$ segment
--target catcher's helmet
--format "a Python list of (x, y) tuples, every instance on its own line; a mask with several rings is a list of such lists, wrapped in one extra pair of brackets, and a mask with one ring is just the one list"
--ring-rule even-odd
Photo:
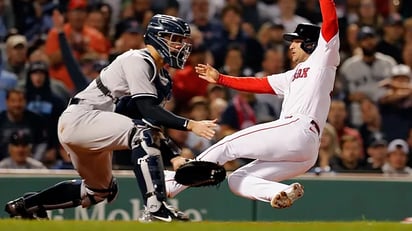
[(145, 43), (153, 46), (157, 50), (167, 64), (168, 63), (171, 67), (182, 69), (191, 51), (190, 32), (191, 34), (190, 28), (188, 23), (183, 20), (179, 18), (167, 15), (159, 14), (154, 15), (148, 24), (144, 39)]
[(298, 24), (294, 32), (290, 33), (285, 33), (283, 36), (284, 40), (288, 41), (292, 41), (295, 39), (302, 39), (301, 47), (306, 53), (310, 54), (313, 52), (317, 45), (319, 37), (320, 31), (320, 27), (316, 25), (307, 23), (301, 23), (303, 24)]

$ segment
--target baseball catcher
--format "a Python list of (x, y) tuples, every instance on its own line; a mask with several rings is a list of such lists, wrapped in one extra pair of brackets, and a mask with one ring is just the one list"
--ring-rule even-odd
[[(58, 133), (59, 141), (69, 155), (81, 179), (64, 181), (38, 192), (25, 195), (9, 202), (5, 206), (5, 210), (11, 217), (34, 218), (43, 218), (46, 210), (70, 208), (80, 206), (86, 208), (104, 201), (111, 202), (115, 200), (118, 193), (118, 184), (112, 173), (112, 152), (118, 150), (131, 150), (133, 170), (142, 197), (145, 210), (140, 220), (144, 222), (157, 221), (170, 222), (174, 220), (181, 221), (190, 220), (185, 214), (167, 204), (167, 195), (164, 172), (163, 159), (167, 155), (177, 159), (181, 158), (174, 151), (163, 152), (162, 147), (166, 141), (159, 127), (163, 127), (192, 132), (201, 137), (211, 139), (215, 133), (216, 121), (208, 120), (197, 121), (175, 115), (163, 107), (166, 101), (170, 99), (172, 80), (165, 66), (182, 69), (191, 51), (190, 26), (183, 19), (166, 15), (158, 14), (151, 18), (144, 36), (146, 48), (127, 51), (120, 55), (111, 63), (84, 89), (71, 98), (68, 106), (59, 118)], [(119, 100), (129, 96), (128, 104), (134, 105), (135, 114), (128, 116), (114, 111)], [(59, 22), (58, 35), (64, 35), (64, 27)]]

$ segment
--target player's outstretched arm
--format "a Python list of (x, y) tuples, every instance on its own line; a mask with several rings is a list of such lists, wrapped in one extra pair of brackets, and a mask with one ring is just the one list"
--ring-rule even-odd
[(252, 77), (237, 77), (220, 74), (217, 70), (208, 64), (207, 65), (203, 64), (198, 64), (195, 68), (196, 72), (198, 73), (200, 78), (204, 79), (210, 83), (217, 83), (221, 85), (225, 86), (241, 91), (245, 91), (255, 93), (262, 93), (275, 94), (268, 81), (266, 76), (262, 78)]
[(338, 20), (336, 12), (336, 8), (335, 5), (334, 0), (320, 0), (320, 6), (322, 15), (322, 19), (323, 23), (322, 24), (321, 33), (325, 41), (329, 42), (338, 32)]
[(146, 97), (142, 96), (142, 97), (131, 98), (134, 102), (143, 119), (157, 125), (161, 125), (170, 128), (180, 130), (188, 130), (193, 132), (197, 135), (205, 138), (210, 139), (214, 136), (216, 127), (217, 127), (216, 120), (209, 120), (197, 121), (191, 120), (187, 118), (179, 116), (171, 112), (166, 110), (161, 106), (157, 104), (157, 99), (154, 97)]

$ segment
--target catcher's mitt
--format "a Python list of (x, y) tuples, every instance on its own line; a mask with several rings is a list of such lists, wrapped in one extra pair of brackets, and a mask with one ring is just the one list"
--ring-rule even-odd
[(210, 186), (217, 185), (223, 181), (226, 177), (226, 171), (223, 166), (220, 165), (213, 162), (205, 161), (190, 161), (180, 166), (176, 171), (175, 176), (176, 182), (186, 186), (197, 187)]

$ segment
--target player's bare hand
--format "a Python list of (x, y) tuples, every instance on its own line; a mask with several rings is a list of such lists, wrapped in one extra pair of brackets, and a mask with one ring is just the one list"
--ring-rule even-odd
[(217, 83), (217, 81), (219, 77), (219, 72), (209, 64), (205, 65), (206, 64), (198, 64), (195, 68), (196, 72), (198, 73), (200, 78), (204, 79), (209, 82), (212, 83)]
[(217, 122), (216, 118), (215, 120), (208, 120), (196, 121), (190, 120), (188, 124), (188, 130), (192, 131), (192, 132), (201, 137), (205, 138), (209, 140), (212, 139), (216, 132), (217, 127), (218, 127), (216, 123)]
[(172, 165), (174, 170), (178, 169), (182, 164), (186, 163), (189, 159), (185, 158), (181, 156), (177, 156), (173, 158), (170, 161)]

